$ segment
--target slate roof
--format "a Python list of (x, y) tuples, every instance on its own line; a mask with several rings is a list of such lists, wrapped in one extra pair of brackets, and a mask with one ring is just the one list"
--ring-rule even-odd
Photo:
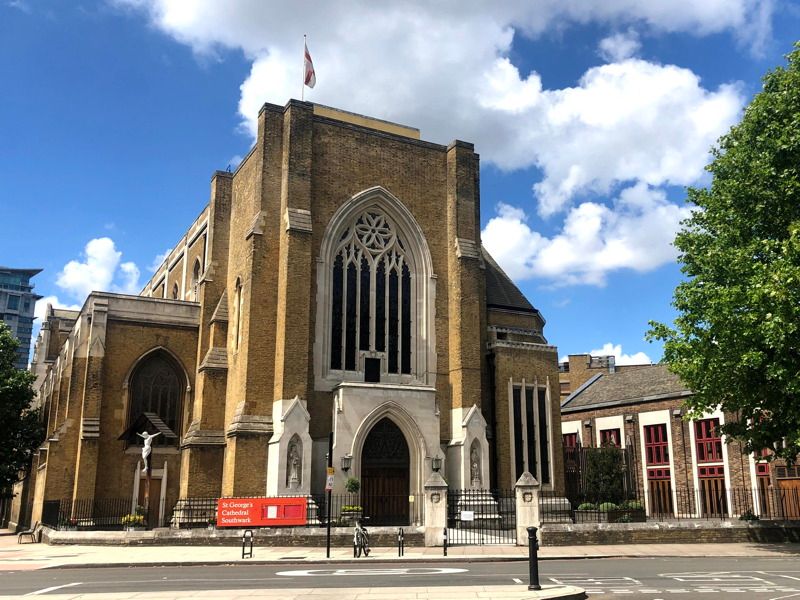
[(692, 393), (679, 377), (668, 370), (666, 365), (657, 364), (630, 369), (624, 369), (611, 373), (598, 374), (576, 390), (562, 404), (562, 413), (574, 412), (608, 406), (630, 404), (668, 398), (682, 398)]
[(535, 313), (539, 312), (525, 297), (513, 282), (486, 250), (482, 248), (482, 252), (485, 263), (486, 297), (487, 306), (524, 312)]

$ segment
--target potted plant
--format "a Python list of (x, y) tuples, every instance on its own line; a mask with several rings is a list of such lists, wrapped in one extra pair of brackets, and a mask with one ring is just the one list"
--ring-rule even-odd
[(128, 514), (122, 517), (122, 524), (124, 528), (128, 531), (134, 531), (139, 529), (143, 529), (145, 525), (144, 515), (138, 514)]
[(349, 493), (353, 494), (357, 494), (360, 490), (360, 481), (353, 477), (351, 477), (346, 480), (345, 485), (345, 490)]
[(609, 522), (618, 522), (622, 523), (627, 522), (646, 522), (646, 514), (643, 504), (638, 499), (630, 499), (623, 502), (616, 511), (612, 511), (609, 515)]
[(208, 530), (214, 530), (216, 527), (216, 516), (210, 516), (208, 520)]

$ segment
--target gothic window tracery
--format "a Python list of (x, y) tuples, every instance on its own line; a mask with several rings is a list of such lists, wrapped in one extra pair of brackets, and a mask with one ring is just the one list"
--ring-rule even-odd
[[(180, 435), (180, 416), (183, 388), (183, 378), (173, 360), (164, 351), (157, 351), (146, 358), (138, 365), (131, 377), (130, 383), (129, 424), (145, 412), (155, 413), (176, 435)], [(163, 445), (170, 442), (161, 436), (152, 442), (156, 445)], [(176, 439), (171, 443), (177, 443)]]
[(391, 374), (409, 376), (412, 372), (413, 343), (412, 307), (416, 289), (413, 259), (406, 249), (406, 244), (389, 218), (376, 206), (361, 213), (350, 226), (344, 229), (333, 255), (330, 334), (330, 369), (338, 371), (360, 371), (359, 352), (383, 357), (382, 371)]

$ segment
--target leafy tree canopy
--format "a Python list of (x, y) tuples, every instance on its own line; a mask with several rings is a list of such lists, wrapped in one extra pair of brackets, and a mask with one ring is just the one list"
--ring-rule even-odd
[(29, 467), (33, 454), (44, 439), (44, 428), (40, 421), (39, 411), (30, 409), (30, 405), (34, 396), (33, 385), (35, 377), (31, 372), (15, 369), (16, 351), (19, 343), (12, 335), (6, 324), (0, 322), (0, 422), (2, 426), (0, 430), (0, 495), (10, 493), (11, 486), (16, 483)]
[(746, 109), (742, 121), (721, 138), (707, 169), (713, 176), (710, 188), (689, 188), (688, 197), (697, 207), (675, 239), (686, 280), (676, 287), (673, 304), (679, 313), (673, 327), (651, 321), (650, 338), (664, 340), (664, 360), (695, 393), (687, 403), (692, 418), (719, 407), (728, 415), (722, 432), (745, 443), (747, 452), (770, 448), (778, 456), (793, 460), (800, 450), (800, 43), (796, 44), (785, 68), (778, 68), (764, 76), (762, 90)]

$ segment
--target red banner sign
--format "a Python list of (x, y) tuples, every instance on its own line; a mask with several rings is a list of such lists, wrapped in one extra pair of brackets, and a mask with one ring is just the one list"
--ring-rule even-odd
[(217, 513), (217, 527), (252, 527), (306, 525), (307, 521), (307, 497), (277, 497), (275, 498), (222, 498), (218, 500)]

